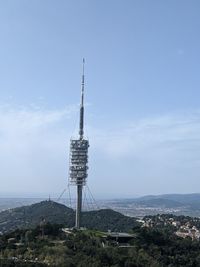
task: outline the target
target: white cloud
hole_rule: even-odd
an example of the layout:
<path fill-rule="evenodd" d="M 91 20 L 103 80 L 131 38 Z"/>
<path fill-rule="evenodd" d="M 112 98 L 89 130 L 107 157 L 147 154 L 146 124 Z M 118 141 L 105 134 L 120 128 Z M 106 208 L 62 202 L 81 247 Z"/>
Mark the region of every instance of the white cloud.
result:
<path fill-rule="evenodd" d="M 126 124 L 118 122 L 118 126 L 114 126 L 109 129 L 105 127 L 99 129 L 89 126 L 88 130 L 90 137 L 90 158 L 89 182 L 95 193 L 104 194 L 117 194 L 131 195 L 151 193 L 194 191 L 200 184 L 198 175 L 200 164 L 200 111 L 184 113 L 168 114 L 161 116 L 156 116 L 133 121 Z M 73 127 L 75 114 L 78 106 L 72 106 L 59 110 L 46 110 L 38 108 L 12 108 L 4 106 L 0 108 L 0 151 L 1 173 L 1 191 L 38 192 L 59 193 L 67 186 L 69 141 Z"/>
<path fill-rule="evenodd" d="M 200 112 L 191 112 L 193 113 L 175 114 L 171 114 L 149 118 L 142 119 L 137 121 L 131 122 L 125 126 L 113 129 L 112 131 L 107 132 L 98 131 L 94 136 L 97 146 L 105 152 L 112 157 L 118 157 L 122 158 L 127 155 L 131 155 L 143 152 L 146 150 L 145 154 L 148 153 L 154 153 L 151 151 L 147 152 L 149 148 L 163 150 L 168 149 L 173 144 L 174 151 L 178 148 L 180 148 L 180 143 L 184 149 L 188 144 L 193 145 L 190 143 L 199 142 L 200 138 Z"/>
<path fill-rule="evenodd" d="M 107 131 L 92 135 L 94 140 L 92 146 L 96 147 L 98 153 L 102 155 L 100 164 L 101 166 L 92 171 L 92 177 L 100 171 L 96 184 L 100 190 L 104 191 L 123 192 L 129 195 L 156 193 L 185 192 L 193 192 L 198 191 L 198 186 L 200 186 L 199 176 L 200 160 L 200 112 L 179 113 L 147 118 L 131 122 L 125 126 L 116 128 L 109 132 Z M 107 187 L 109 181 L 111 188 Z"/>
<path fill-rule="evenodd" d="M 0 130 L 1 134 L 12 134 L 14 130 L 15 133 L 20 133 L 24 134 L 33 130 L 39 130 L 43 127 L 49 126 L 50 124 L 54 124 L 58 122 L 63 120 L 63 118 L 68 118 L 69 119 L 71 114 L 76 110 L 76 106 L 71 106 L 63 109 L 61 110 L 43 110 L 38 108 L 40 107 L 34 108 L 23 108 L 25 107 L 17 108 L 13 108 L 2 106 L 0 108 L 0 122 L 1 126 Z"/>
<path fill-rule="evenodd" d="M 38 191 L 42 192 L 51 191 L 54 187 L 56 182 L 60 177 L 60 184 L 64 183 L 66 176 L 64 172 L 67 168 L 64 160 L 66 160 L 67 148 L 65 147 L 68 142 L 69 137 L 67 127 L 70 121 L 69 119 L 77 109 L 77 106 L 72 106 L 59 110 L 47 110 L 28 108 L 12 108 L 4 106 L 0 108 L 0 150 L 1 172 L 1 190 L 7 191 L 25 191 L 34 192 Z"/>

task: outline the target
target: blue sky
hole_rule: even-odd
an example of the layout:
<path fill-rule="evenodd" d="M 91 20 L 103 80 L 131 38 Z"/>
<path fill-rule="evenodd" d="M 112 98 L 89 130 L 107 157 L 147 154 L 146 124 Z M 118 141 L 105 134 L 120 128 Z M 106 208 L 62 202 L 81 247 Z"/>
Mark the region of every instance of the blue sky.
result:
<path fill-rule="evenodd" d="M 76 133 L 78 125 L 78 108 L 80 96 L 81 64 L 83 56 L 86 60 L 86 134 L 90 140 L 90 167 L 88 183 L 95 197 L 129 197 L 148 194 L 199 192 L 200 182 L 199 176 L 200 158 L 200 110 L 199 106 L 200 64 L 200 39 L 199 35 L 200 23 L 199 11 L 200 7 L 199 1 L 172 0 L 168 1 L 154 0 L 149 1 L 137 0 L 100 0 L 61 0 L 57 1 L 47 0 L 5 0 L 0 2 L 0 130 L 1 194 L 19 195 L 32 194 L 57 195 L 66 187 L 68 172 L 69 138 Z"/>

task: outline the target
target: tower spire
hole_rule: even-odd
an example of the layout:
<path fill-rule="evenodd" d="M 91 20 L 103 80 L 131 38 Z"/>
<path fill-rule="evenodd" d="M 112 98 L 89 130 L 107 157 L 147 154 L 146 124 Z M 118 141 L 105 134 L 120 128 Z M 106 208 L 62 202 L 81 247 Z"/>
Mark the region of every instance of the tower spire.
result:
<path fill-rule="evenodd" d="M 83 139 L 84 131 L 84 94 L 85 78 L 84 69 L 85 65 L 84 67 L 85 63 L 85 59 L 83 58 L 82 74 L 82 78 L 81 91 L 81 98 L 80 113 L 80 119 L 79 134 L 81 140 Z"/>

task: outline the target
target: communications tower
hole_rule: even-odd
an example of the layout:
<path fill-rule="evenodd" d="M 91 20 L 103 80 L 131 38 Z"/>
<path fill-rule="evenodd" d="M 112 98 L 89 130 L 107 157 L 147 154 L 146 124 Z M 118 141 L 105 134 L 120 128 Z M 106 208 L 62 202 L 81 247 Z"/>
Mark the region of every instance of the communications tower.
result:
<path fill-rule="evenodd" d="M 88 140 L 84 138 L 84 88 L 85 82 L 84 67 L 85 61 L 83 58 L 83 70 L 82 75 L 81 94 L 80 115 L 79 133 L 79 137 L 76 139 L 71 139 L 70 142 L 70 159 L 69 174 L 70 184 L 75 185 L 77 188 L 77 195 L 76 214 L 75 227 L 80 230 L 81 222 L 82 200 L 82 194 L 83 188 L 86 184 L 88 165 L 88 154 L 89 142 Z"/>

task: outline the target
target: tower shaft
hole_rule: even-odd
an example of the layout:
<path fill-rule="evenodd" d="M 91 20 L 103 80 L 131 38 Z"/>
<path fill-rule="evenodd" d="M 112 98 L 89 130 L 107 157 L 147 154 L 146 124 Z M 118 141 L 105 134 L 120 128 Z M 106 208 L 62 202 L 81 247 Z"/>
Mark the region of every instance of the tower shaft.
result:
<path fill-rule="evenodd" d="M 75 227 L 78 229 L 80 229 L 81 223 L 81 219 L 82 203 L 82 192 L 83 186 L 81 185 L 77 185 L 77 201 L 76 212 L 76 216 Z"/>

